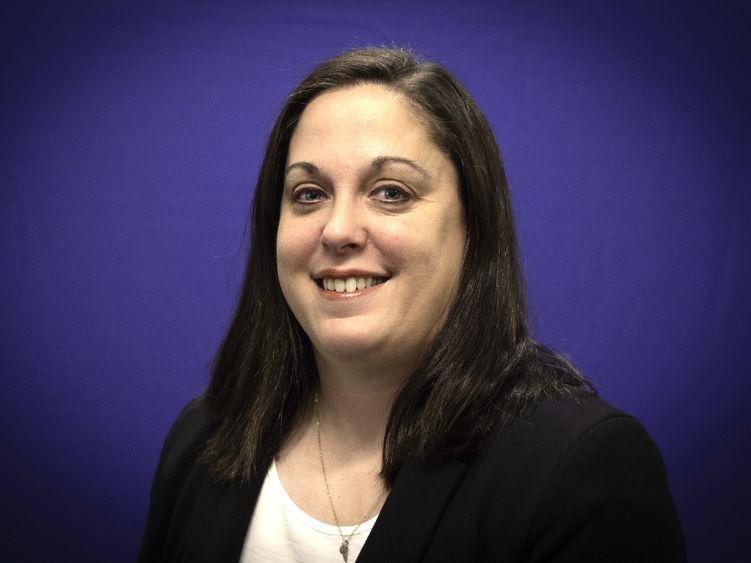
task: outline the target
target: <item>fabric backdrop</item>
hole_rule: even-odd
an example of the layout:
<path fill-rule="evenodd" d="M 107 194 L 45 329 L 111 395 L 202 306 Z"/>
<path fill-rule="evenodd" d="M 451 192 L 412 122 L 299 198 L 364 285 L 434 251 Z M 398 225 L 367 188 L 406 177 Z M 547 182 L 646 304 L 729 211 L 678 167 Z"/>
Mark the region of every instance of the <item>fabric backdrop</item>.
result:
<path fill-rule="evenodd" d="M 3 454 L 0 472 L 3 561 L 133 561 L 145 519 L 149 486 L 164 436 L 182 405 L 205 387 L 212 357 L 228 323 L 244 265 L 248 209 L 265 139 L 284 96 L 314 64 L 349 47 L 397 43 L 447 65 L 471 92 L 490 120 L 503 152 L 512 188 L 535 337 L 569 355 L 609 400 L 640 418 L 662 450 L 693 561 L 739 561 L 748 548 L 751 409 L 747 407 L 751 358 L 748 339 L 751 148 L 749 2 L 583 1 L 332 1 L 237 2 L 3 2 L 0 113 L 0 408 Z"/>

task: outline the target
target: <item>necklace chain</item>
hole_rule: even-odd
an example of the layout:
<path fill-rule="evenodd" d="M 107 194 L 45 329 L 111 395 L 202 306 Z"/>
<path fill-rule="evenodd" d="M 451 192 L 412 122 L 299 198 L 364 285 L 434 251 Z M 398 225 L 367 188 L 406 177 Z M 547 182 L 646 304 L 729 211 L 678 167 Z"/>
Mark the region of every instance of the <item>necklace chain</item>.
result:
<path fill-rule="evenodd" d="M 317 441 L 320 465 L 322 471 L 327 495 L 333 516 L 342 541 L 339 551 L 342 556 L 345 563 L 347 563 L 349 551 L 349 542 L 356 533 L 364 521 L 367 521 L 376 507 L 383 498 L 385 491 L 381 493 L 365 514 L 363 522 L 357 524 L 351 532 L 346 537 L 342 531 L 338 516 L 335 509 L 323 457 L 321 434 L 321 428 L 318 402 L 318 394 L 314 394 L 314 413 L 317 435 Z"/>

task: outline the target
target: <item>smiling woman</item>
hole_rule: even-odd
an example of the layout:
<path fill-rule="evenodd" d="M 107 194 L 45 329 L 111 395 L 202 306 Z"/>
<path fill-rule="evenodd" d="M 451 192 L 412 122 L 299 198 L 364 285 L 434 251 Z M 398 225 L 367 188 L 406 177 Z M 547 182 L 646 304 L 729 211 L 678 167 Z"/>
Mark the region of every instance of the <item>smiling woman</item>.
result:
<path fill-rule="evenodd" d="M 277 267 L 281 289 L 292 312 L 311 341 L 317 365 L 334 364 L 344 357 L 369 366 L 369 373 L 380 373 L 378 386 L 388 381 L 397 386 L 413 371 L 437 328 L 441 326 L 448 306 L 454 301 L 466 240 L 457 173 L 451 161 L 431 139 L 429 133 L 399 94 L 381 85 L 367 84 L 326 92 L 311 102 L 303 113 L 291 139 L 277 239 Z M 332 375 L 353 381 L 354 375 L 335 368 Z"/>
<path fill-rule="evenodd" d="M 402 49 L 364 49 L 346 53 L 317 67 L 289 97 L 272 131 L 255 193 L 251 251 L 244 285 L 232 325 L 219 352 L 208 391 L 185 408 L 168 436 L 154 482 L 140 561 L 644 561 L 684 561 L 683 539 L 658 451 L 637 421 L 602 401 L 573 366 L 529 338 L 508 190 L 498 148 L 485 118 L 462 87 L 440 66 L 419 61 Z"/>

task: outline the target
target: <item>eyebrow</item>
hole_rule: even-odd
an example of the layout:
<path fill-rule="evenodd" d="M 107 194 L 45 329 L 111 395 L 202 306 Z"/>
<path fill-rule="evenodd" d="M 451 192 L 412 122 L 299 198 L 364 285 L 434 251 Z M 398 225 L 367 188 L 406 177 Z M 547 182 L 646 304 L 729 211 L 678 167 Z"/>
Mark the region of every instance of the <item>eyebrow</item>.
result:
<path fill-rule="evenodd" d="M 316 175 L 320 173 L 319 168 L 313 164 L 305 161 L 296 162 L 286 167 L 285 171 L 285 175 L 295 168 L 301 168 L 306 172 L 312 175 Z"/>
<path fill-rule="evenodd" d="M 412 160 L 403 157 L 381 156 L 374 159 L 371 166 L 375 170 L 380 169 L 386 165 L 394 163 L 407 165 L 420 173 L 425 177 L 430 178 L 430 175 L 427 171 Z"/>
<path fill-rule="evenodd" d="M 379 156 L 372 161 L 371 165 L 371 169 L 378 170 L 389 164 L 403 164 L 412 168 L 426 177 L 430 179 L 430 175 L 427 171 L 412 160 L 403 157 L 387 156 Z M 312 175 L 320 175 L 320 169 L 312 163 L 306 161 L 294 162 L 285 168 L 285 175 L 294 169 L 299 168 Z"/>

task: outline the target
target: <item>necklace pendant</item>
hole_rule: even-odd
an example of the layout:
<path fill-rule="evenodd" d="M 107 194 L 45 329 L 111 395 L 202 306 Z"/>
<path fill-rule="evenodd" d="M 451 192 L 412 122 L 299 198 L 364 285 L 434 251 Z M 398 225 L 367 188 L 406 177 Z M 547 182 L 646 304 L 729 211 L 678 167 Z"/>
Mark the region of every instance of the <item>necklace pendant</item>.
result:
<path fill-rule="evenodd" d="M 348 546 L 349 540 L 343 539 L 339 551 L 343 558 L 344 562 L 345 563 L 347 563 L 348 559 L 348 554 L 349 550 Z"/>

